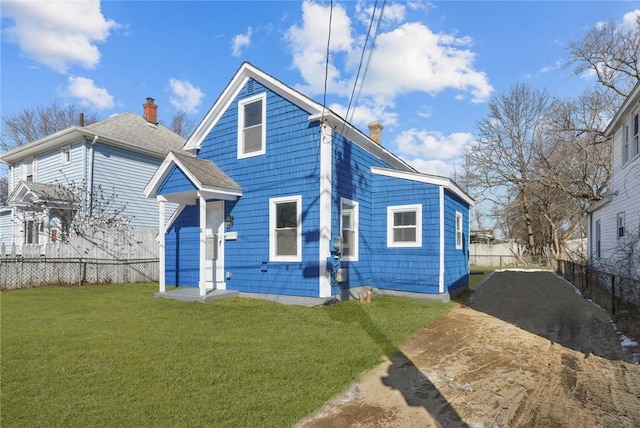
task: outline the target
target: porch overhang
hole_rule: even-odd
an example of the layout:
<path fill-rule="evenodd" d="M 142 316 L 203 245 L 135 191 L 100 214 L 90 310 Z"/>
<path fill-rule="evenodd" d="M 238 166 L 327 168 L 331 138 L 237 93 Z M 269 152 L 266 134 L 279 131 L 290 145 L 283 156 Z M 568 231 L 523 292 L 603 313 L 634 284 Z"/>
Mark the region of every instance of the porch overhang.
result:
<path fill-rule="evenodd" d="M 23 209 L 37 210 L 47 208 L 72 209 L 75 202 L 75 195 L 67 188 L 58 184 L 21 181 L 12 192 L 7 201 L 7 206 Z"/>

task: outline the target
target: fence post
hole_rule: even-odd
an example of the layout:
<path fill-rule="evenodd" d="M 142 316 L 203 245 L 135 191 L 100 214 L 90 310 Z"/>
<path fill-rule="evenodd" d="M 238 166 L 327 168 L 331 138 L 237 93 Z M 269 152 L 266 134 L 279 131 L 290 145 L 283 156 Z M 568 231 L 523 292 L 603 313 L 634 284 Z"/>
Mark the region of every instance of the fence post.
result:
<path fill-rule="evenodd" d="M 615 313 L 615 275 L 612 274 L 611 279 L 612 298 L 611 301 L 611 314 L 614 315 Z"/>

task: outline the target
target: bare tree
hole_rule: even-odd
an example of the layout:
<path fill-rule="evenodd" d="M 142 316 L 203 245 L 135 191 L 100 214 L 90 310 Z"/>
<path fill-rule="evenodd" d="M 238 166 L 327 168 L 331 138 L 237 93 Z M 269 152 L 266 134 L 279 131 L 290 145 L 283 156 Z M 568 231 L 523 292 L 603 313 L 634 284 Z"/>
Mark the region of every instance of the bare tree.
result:
<path fill-rule="evenodd" d="M 0 150 L 4 152 L 37 140 L 61 130 L 74 125 L 80 125 L 80 115 L 82 109 L 72 104 L 62 106 L 55 101 L 51 105 L 32 108 L 26 108 L 18 113 L 1 116 L 2 130 L 0 133 Z M 83 113 L 84 126 L 95 122 L 98 120 L 96 112 Z"/>
<path fill-rule="evenodd" d="M 6 204 L 7 203 L 8 193 L 8 178 L 6 175 L 2 175 L 1 177 L 0 175 L 0 207 Z"/>
<path fill-rule="evenodd" d="M 187 117 L 187 113 L 184 111 L 179 111 L 172 117 L 171 124 L 168 128 L 177 134 L 185 138 L 189 138 L 195 128 L 195 122 L 191 119 Z"/>
<path fill-rule="evenodd" d="M 548 95 L 543 91 L 538 91 L 523 83 L 515 85 L 506 93 L 489 101 L 489 116 L 477 122 L 478 135 L 475 143 L 470 146 L 466 153 L 467 180 L 488 199 L 499 205 L 505 206 L 517 202 L 520 208 L 527 235 L 527 242 L 532 251 L 535 247 L 535 240 L 532 227 L 531 210 L 531 196 L 529 187 L 535 179 L 535 157 L 539 150 L 541 125 L 550 103 Z"/>
<path fill-rule="evenodd" d="M 626 98 L 635 84 L 640 80 L 640 14 L 637 15 L 632 27 L 628 28 L 617 24 L 612 20 L 597 25 L 586 32 L 581 40 L 572 42 L 567 46 L 570 56 L 567 66 L 574 66 L 573 74 L 577 75 L 587 72 L 591 72 L 596 76 L 599 83 L 612 90 L 621 97 Z"/>

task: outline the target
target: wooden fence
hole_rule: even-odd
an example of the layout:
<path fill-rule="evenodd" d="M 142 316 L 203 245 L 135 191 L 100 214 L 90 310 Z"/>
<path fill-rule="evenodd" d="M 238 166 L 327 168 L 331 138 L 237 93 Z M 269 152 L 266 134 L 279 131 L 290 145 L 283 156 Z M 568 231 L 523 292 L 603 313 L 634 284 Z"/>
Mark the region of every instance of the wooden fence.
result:
<path fill-rule="evenodd" d="M 91 236 L 73 236 L 64 242 L 51 243 L 44 245 L 0 246 L 0 290 L 63 284 L 122 283 L 159 281 L 158 245 L 156 240 L 157 230 L 150 227 L 116 231 L 108 230 L 95 233 Z"/>

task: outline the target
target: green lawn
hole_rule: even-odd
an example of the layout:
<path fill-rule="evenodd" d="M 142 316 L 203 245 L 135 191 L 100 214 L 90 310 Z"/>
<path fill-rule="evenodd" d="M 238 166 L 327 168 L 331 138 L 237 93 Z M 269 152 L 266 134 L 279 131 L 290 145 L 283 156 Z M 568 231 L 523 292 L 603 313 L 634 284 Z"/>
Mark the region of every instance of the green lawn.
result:
<path fill-rule="evenodd" d="M 372 305 L 362 305 L 355 300 L 334 305 L 314 308 L 281 305 L 264 301 L 238 298 L 207 303 L 187 303 L 151 297 L 157 284 L 28 289 L 0 293 L 1 334 L 0 423 L 3 427 L 28 426 L 93 427 L 129 426 L 246 427 L 290 426 L 322 405 L 327 399 L 344 390 L 362 372 L 380 362 L 383 356 L 394 353 L 400 344 L 421 326 L 448 310 L 452 304 L 387 297 L 374 297 Z"/>

